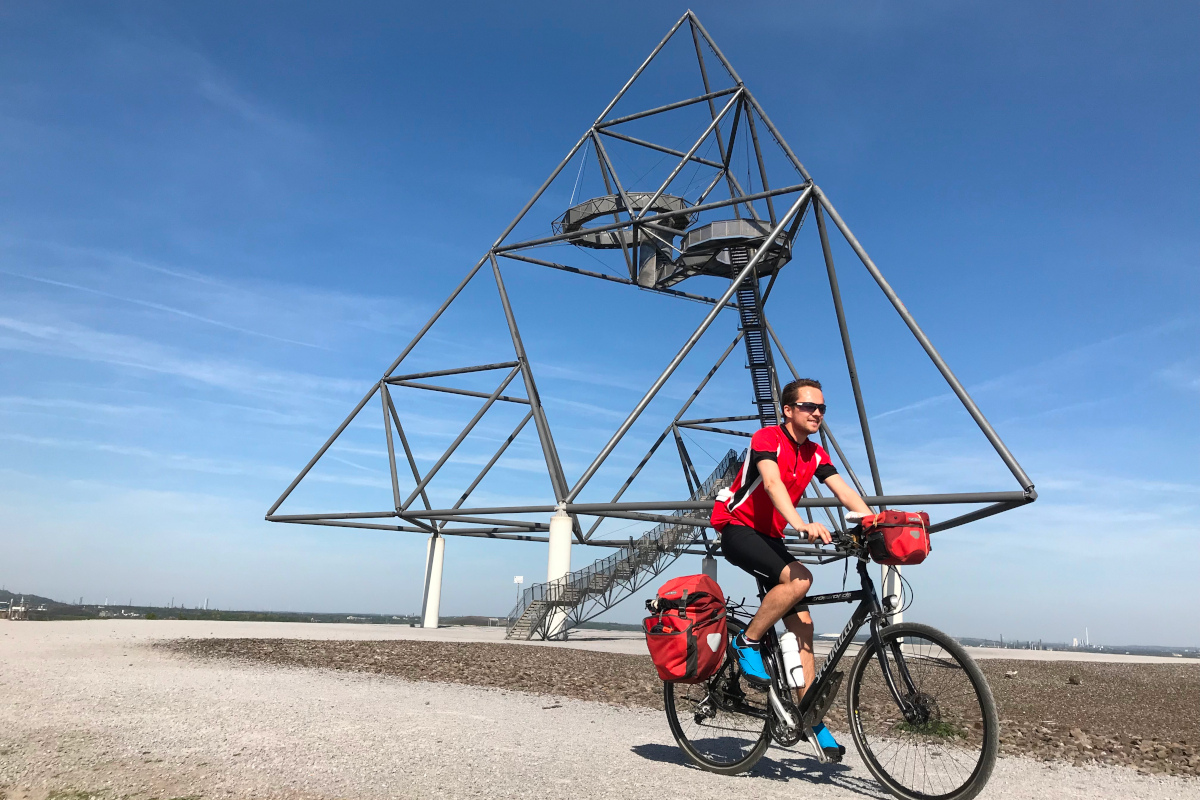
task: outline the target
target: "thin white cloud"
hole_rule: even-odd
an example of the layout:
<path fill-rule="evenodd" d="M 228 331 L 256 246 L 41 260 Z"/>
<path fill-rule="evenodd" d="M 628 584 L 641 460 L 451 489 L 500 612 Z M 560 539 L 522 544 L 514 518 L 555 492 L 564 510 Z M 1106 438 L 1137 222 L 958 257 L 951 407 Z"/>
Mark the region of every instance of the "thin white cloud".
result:
<path fill-rule="evenodd" d="M 605 408 L 589 403 L 551 396 L 542 395 L 542 400 L 545 405 L 561 406 L 574 409 L 578 411 L 623 420 L 629 412 L 620 412 Z"/>
<path fill-rule="evenodd" d="M 0 433 L 0 439 L 34 446 L 98 452 L 130 457 L 153 462 L 167 468 L 218 475 L 251 477 L 286 483 L 295 477 L 296 472 L 289 468 L 279 466 L 224 459 L 215 459 L 155 450 L 148 448 L 93 441 L 29 435 L 14 433 Z M 353 485 L 377 488 L 390 488 L 390 480 L 326 474 L 318 472 L 309 474 L 305 479 L 325 483 Z"/>
<path fill-rule="evenodd" d="M 1051 370 L 1060 371 L 1069 364 L 1077 364 L 1110 357 L 1113 347 L 1139 339 L 1147 339 L 1193 327 L 1198 323 L 1196 319 L 1174 319 L 1103 338 L 1094 342 L 1065 351 L 1035 363 L 986 380 L 968 388 L 968 393 L 973 396 L 992 390 L 1008 386 L 1035 373 Z M 957 398 L 953 392 L 948 391 L 869 417 L 873 421 L 935 405 Z M 1197 388 L 1200 388 L 1200 379 L 1197 379 Z"/>
<path fill-rule="evenodd" d="M 251 330 L 159 303 L 122 296 L 85 286 L 56 280 L 31 276 L 0 269 L 1 274 L 49 285 L 80 291 L 171 314 L 236 332 L 300 346 L 326 350 L 331 349 L 321 345 L 281 337 L 259 331 Z"/>
<path fill-rule="evenodd" d="M 73 323 L 54 325 L 0 316 L 0 348 L 46 356 L 105 364 L 177 377 L 225 389 L 252 394 L 306 393 L 311 394 L 339 394 L 360 392 L 364 387 L 362 382 L 331 378 L 303 373 L 277 371 L 223 359 L 188 358 L 172 348 L 140 338 L 105 332 Z"/>
<path fill-rule="evenodd" d="M 20 396 L 0 396 L 0 408 L 11 410 L 35 409 L 46 410 L 65 410 L 95 412 L 106 414 L 122 415 L 154 413 L 160 413 L 162 409 L 150 406 L 138 405 L 118 405 L 98 402 L 74 400 L 67 398 L 44 398 Z"/>

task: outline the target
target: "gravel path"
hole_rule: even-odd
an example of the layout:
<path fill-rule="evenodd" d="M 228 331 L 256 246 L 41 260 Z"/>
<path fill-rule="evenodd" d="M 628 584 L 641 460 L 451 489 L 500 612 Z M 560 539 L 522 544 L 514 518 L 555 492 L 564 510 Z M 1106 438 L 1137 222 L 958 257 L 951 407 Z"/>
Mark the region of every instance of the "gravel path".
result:
<path fill-rule="evenodd" d="M 732 796 L 842 798 L 884 796 L 850 750 L 845 764 L 821 767 L 804 752 L 772 749 L 751 775 L 724 779 L 684 764 L 660 712 L 515 691 L 403 680 L 394 676 L 186 658 L 143 644 L 149 629 L 129 622 L 56 627 L 58 623 L 13 623 L 0 629 L 0 779 L 8 800 L 41 800 L 54 792 L 94 793 L 103 798 L 319 798 L 436 797 L 641 798 L 660 795 L 726 799 Z M 1014 757 L 1002 758 L 984 797 L 1200 798 L 1200 781 L 1143 775 L 1124 768 L 1054 766 Z"/>

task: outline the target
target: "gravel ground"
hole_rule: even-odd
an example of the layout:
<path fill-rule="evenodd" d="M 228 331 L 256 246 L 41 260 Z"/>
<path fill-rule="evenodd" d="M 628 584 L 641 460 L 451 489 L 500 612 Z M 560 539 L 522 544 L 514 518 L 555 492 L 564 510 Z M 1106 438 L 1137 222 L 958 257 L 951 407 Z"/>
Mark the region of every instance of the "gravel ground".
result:
<path fill-rule="evenodd" d="M 1044 760 L 1122 764 L 1146 771 L 1188 776 L 1200 774 L 1200 749 L 1197 740 L 1200 711 L 1200 669 L 1192 665 L 1145 665 L 989 660 L 980 664 L 993 688 L 1002 719 L 1002 751 Z M 533 648 L 497 644 L 405 641 L 370 642 L 269 639 L 184 639 L 160 643 L 156 646 L 193 657 L 238 659 L 282 665 L 393 675 L 412 680 L 457 683 L 564 696 L 631 707 L 662 709 L 661 686 L 649 657 L 565 649 Z M 846 731 L 844 701 L 840 698 L 828 720 L 835 730 Z"/>
<path fill-rule="evenodd" d="M 731 796 L 839 798 L 884 796 L 850 749 L 844 764 L 820 766 L 805 752 L 772 749 L 749 776 L 721 777 L 689 767 L 674 744 L 660 711 L 573 699 L 569 674 L 556 671 L 559 688 L 546 694 L 399 678 L 396 674 L 310 668 L 258 661 L 186 657 L 174 650 L 144 646 L 145 629 L 131 623 L 54 628 L 57 622 L 6 626 L 0 636 L 0 785 L 9 800 L 83 800 L 90 795 L 109 800 L 165 798 L 411 798 L 440 797 L 637 798 L 660 795 L 726 799 Z M 1142 775 L 1129 768 L 1045 763 L 1014 755 L 1000 759 L 984 798 L 1200 798 L 1200 782 L 1190 778 Z M 563 655 L 565 648 L 511 648 L 523 654 Z M 591 665 L 594 682 L 619 668 Z M 484 654 L 482 672 L 496 667 Z M 612 658 L 585 651 L 583 658 Z M 468 649 L 474 663 L 482 654 Z"/>

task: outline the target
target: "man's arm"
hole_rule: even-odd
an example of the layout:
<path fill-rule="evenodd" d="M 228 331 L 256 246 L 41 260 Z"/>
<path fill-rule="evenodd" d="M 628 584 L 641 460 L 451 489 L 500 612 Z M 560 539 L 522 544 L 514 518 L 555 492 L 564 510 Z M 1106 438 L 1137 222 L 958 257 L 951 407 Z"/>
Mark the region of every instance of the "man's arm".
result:
<path fill-rule="evenodd" d="M 842 479 L 839 475 L 835 474 L 828 477 L 824 482 L 841 504 L 851 511 L 866 514 L 872 513 L 859 494 Z"/>
<path fill-rule="evenodd" d="M 782 480 L 777 463 L 771 460 L 763 459 L 756 464 L 762 478 L 763 486 L 776 509 L 794 529 L 805 534 L 809 542 L 820 540 L 827 544 L 831 542 L 830 532 L 821 523 L 805 523 L 792 503 L 790 496 Z"/>

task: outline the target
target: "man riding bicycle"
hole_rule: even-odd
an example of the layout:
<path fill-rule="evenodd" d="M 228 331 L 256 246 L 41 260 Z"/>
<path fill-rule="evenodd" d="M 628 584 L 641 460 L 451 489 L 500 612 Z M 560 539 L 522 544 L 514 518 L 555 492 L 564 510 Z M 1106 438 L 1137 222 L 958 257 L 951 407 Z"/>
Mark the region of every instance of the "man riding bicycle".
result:
<path fill-rule="evenodd" d="M 852 512 L 871 514 L 863 499 L 839 476 L 824 448 L 807 438 L 818 432 L 826 409 L 819 381 L 801 378 L 786 385 L 781 396 L 784 424 L 761 429 L 753 436 L 745 462 L 730 488 L 718 497 L 710 520 L 720 536 L 722 551 L 728 561 L 771 586 L 749 626 L 733 640 L 741 671 L 752 680 L 765 683 L 770 680 L 758 648 L 763 635 L 780 620 L 798 639 L 806 686 L 800 691 L 802 698 L 815 673 L 812 617 L 803 601 L 814 579 L 810 571 L 784 548 L 784 528 L 789 525 L 812 542 L 831 543 L 830 531 L 818 522 L 805 523 L 794 506 L 814 477 L 828 487 L 840 503 Z M 822 723 L 815 728 L 821 748 L 836 760 L 844 751 Z"/>

